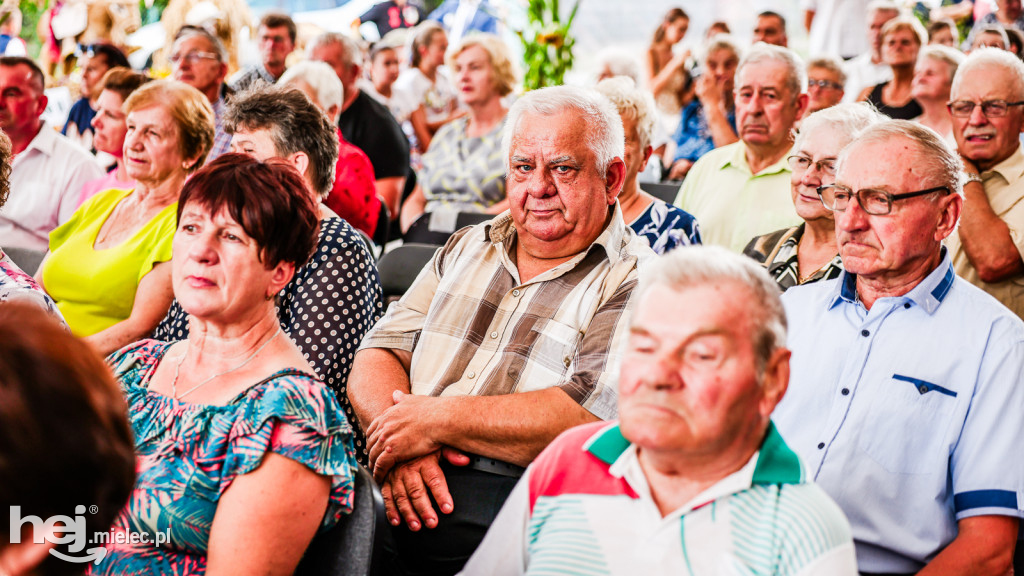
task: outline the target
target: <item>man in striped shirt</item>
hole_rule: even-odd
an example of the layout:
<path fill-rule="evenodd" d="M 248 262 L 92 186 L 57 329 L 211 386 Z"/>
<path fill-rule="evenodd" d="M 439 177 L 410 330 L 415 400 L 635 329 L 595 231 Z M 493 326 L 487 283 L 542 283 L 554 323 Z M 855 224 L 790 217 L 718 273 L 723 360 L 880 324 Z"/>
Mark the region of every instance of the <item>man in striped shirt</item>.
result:
<path fill-rule="evenodd" d="M 555 574 L 715 574 L 855 576 L 856 568 L 851 530 L 840 508 L 819 488 L 808 482 L 800 461 L 779 435 L 768 417 L 787 389 L 789 368 L 784 309 L 773 281 L 759 266 L 720 247 L 681 248 L 664 256 L 643 270 L 620 377 L 619 422 L 582 425 L 561 435 L 529 466 L 463 574 L 495 576 Z"/>
<path fill-rule="evenodd" d="M 511 209 L 487 223 L 459 231 L 435 256 L 408 291 L 364 339 L 349 380 L 349 396 L 367 438 L 369 459 L 384 495 L 404 569 L 417 574 L 457 572 L 475 548 L 526 465 L 558 434 L 575 425 L 615 417 L 619 352 L 626 336 L 638 264 L 654 254 L 624 223 L 616 198 L 624 179 L 624 132 L 616 108 L 592 89 L 557 87 L 532 92 L 519 99 L 509 114 L 503 144 L 508 164 L 507 187 Z"/>

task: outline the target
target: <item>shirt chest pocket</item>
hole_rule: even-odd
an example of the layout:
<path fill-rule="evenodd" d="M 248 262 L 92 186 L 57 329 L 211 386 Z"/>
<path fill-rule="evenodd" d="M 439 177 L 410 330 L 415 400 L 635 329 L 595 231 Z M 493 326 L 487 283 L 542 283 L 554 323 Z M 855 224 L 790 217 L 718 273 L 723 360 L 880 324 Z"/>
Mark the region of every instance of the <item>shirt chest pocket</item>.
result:
<path fill-rule="evenodd" d="M 582 337 L 580 332 L 573 327 L 553 320 L 549 320 L 532 328 L 528 336 L 529 340 L 522 349 L 529 362 L 536 363 L 548 371 L 556 373 L 565 373 L 574 363 L 579 341 Z"/>
<path fill-rule="evenodd" d="M 949 454 L 948 430 L 957 402 L 957 393 L 949 388 L 917 378 L 898 374 L 894 374 L 875 394 L 871 404 L 868 420 L 872 425 L 861 431 L 860 448 L 889 472 L 899 474 L 926 474 L 945 473 Z"/>

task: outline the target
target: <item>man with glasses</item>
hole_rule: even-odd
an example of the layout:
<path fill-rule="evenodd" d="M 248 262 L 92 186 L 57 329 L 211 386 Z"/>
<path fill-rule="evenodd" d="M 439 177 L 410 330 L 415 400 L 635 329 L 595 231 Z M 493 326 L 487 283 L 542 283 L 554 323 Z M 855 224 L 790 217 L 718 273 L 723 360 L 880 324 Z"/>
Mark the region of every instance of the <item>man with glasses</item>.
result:
<path fill-rule="evenodd" d="M 1019 140 L 1024 124 L 1024 64 L 1010 53 L 995 48 L 973 52 L 958 69 L 952 84 L 950 109 L 954 134 L 967 176 L 964 186 L 965 203 L 958 231 L 946 241 L 957 274 L 994 296 L 1019 316 L 1024 317 L 1024 173 L 1024 157 Z"/>
<path fill-rule="evenodd" d="M 251 87 L 258 82 L 273 84 L 283 75 L 286 69 L 286 59 L 295 47 L 297 32 L 296 24 L 287 14 L 276 12 L 269 12 L 261 19 L 258 31 L 258 39 L 260 51 L 262 58 L 261 62 L 235 75 L 230 86 L 237 91 L 243 91 Z"/>
<path fill-rule="evenodd" d="M 837 239 L 845 270 L 837 279 L 790 289 L 783 296 L 788 318 L 792 370 L 789 391 L 772 416 L 784 439 L 807 462 L 809 475 L 834 498 L 850 519 L 861 573 L 879 574 L 1005 574 L 1011 566 L 1019 519 L 1023 514 L 1024 459 L 1019 456 L 1024 427 L 1024 323 L 996 301 L 956 275 L 942 240 L 954 232 L 963 207 L 960 160 L 937 134 L 912 122 L 893 120 L 869 128 L 840 153 L 835 184 L 818 188 L 823 205 L 835 213 Z"/>
<path fill-rule="evenodd" d="M 172 65 L 172 77 L 199 90 L 208 98 L 215 115 L 215 133 L 213 145 L 206 161 L 208 163 L 230 149 L 231 135 L 224 129 L 223 118 L 226 108 L 226 100 L 232 91 L 224 82 L 228 70 L 227 53 L 220 39 L 202 28 L 193 26 L 185 26 L 178 33 L 169 58 Z"/>
<path fill-rule="evenodd" d="M 696 217 L 701 224 L 703 243 L 723 246 L 740 253 L 751 238 L 800 223 L 790 196 L 790 168 L 786 160 L 793 144 L 793 126 L 805 110 L 807 102 L 805 68 L 798 56 L 786 48 L 759 43 L 745 54 L 738 66 L 734 83 L 735 118 L 739 141 L 711 151 L 696 161 L 686 177 L 674 204 Z"/>
<path fill-rule="evenodd" d="M 843 100 L 846 75 L 839 61 L 832 57 L 819 57 L 810 61 L 807 66 L 808 84 L 808 105 L 805 116 L 820 110 L 839 104 Z"/>

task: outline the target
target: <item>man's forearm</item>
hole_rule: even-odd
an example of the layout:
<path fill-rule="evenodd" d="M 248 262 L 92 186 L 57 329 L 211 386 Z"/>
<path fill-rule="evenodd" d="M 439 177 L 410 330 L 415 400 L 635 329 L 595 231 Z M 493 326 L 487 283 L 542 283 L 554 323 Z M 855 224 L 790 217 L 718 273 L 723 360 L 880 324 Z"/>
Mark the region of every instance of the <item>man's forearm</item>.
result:
<path fill-rule="evenodd" d="M 965 201 L 958 231 L 965 253 L 983 281 L 988 282 L 998 282 L 1020 274 L 1024 271 L 1024 263 L 1012 239 L 1006 222 L 999 218 L 992 209 L 981 183 L 971 182 L 964 185 Z"/>
<path fill-rule="evenodd" d="M 574 426 L 599 420 L 598 418 L 574 401 L 560 388 L 555 387 L 543 390 L 496 396 L 469 396 L 440 399 L 439 415 L 446 424 L 436 432 L 439 443 L 467 452 L 526 466 L 560 433 Z"/>
<path fill-rule="evenodd" d="M 968 576 L 1003 576 L 1009 572 L 1013 559 L 1018 527 L 1018 519 L 1010 516 L 978 516 L 958 521 L 958 536 L 916 576 L 943 576 L 947 575 Z"/>
<path fill-rule="evenodd" d="M 410 392 L 410 381 L 407 369 L 408 361 L 400 358 L 405 352 L 379 348 L 371 348 L 360 351 L 356 354 L 347 384 L 348 397 L 359 422 L 360 428 L 365 431 L 375 418 L 394 404 L 392 395 L 396 390 L 406 393 Z"/>

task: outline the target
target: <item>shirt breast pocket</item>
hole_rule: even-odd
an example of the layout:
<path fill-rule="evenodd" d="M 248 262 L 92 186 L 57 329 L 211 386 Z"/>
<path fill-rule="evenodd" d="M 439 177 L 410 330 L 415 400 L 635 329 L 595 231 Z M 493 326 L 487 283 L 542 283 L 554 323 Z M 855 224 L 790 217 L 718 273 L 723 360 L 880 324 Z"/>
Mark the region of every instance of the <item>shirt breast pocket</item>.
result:
<path fill-rule="evenodd" d="M 578 345 L 581 335 L 579 331 L 573 327 L 550 319 L 541 326 L 535 326 L 530 335 L 532 341 L 530 345 L 529 358 L 531 362 L 535 362 L 554 373 L 566 373 L 574 362 Z"/>
<path fill-rule="evenodd" d="M 898 374 L 894 374 L 877 393 L 871 403 L 869 420 L 874 424 L 869 428 L 861 431 L 860 448 L 889 472 L 900 474 L 931 474 L 945 470 L 949 454 L 948 442 L 946 438 L 951 418 L 957 403 L 957 393 L 949 388 L 918 378 Z"/>

